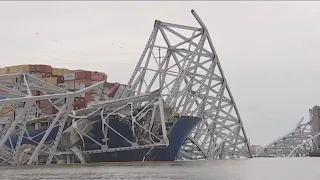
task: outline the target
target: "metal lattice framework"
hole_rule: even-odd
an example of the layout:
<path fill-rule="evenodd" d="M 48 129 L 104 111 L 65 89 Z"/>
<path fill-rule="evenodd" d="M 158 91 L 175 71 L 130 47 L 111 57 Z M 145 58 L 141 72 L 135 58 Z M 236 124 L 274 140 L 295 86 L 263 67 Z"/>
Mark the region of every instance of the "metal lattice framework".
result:
<path fill-rule="evenodd" d="M 57 147 L 64 127 L 67 121 L 71 106 L 75 97 L 80 94 L 90 91 L 94 88 L 99 87 L 104 83 L 102 82 L 76 92 L 70 92 L 36 78 L 27 74 L 16 73 L 18 74 L 14 74 L 0 75 L 0 95 L 6 99 L 0 100 L 0 110 L 4 109 L 5 105 L 11 107 L 10 111 L 4 112 L 1 115 L 2 134 L 0 142 L 0 146 L 2 163 L 8 163 L 12 165 L 17 165 L 25 163 L 26 159 L 22 155 L 24 150 L 34 147 L 34 151 L 28 159 L 28 164 L 36 164 L 38 161 L 38 155 L 43 154 L 47 155 L 46 164 L 50 164 L 57 151 Z M 27 124 L 42 121 L 47 122 L 47 129 L 43 130 L 41 133 L 34 136 L 28 131 Z M 55 129 L 56 135 L 49 144 L 45 142 L 53 129 Z M 47 101 L 51 104 L 40 110 L 39 103 L 40 101 Z M 13 142 L 12 137 L 16 137 L 16 142 Z M 35 92 L 40 92 L 40 94 L 35 94 Z M 11 115 L 5 115 L 9 113 Z"/>
<path fill-rule="evenodd" d="M 257 152 L 256 157 L 301 157 L 308 156 L 309 153 L 317 149 L 318 149 L 317 145 L 314 140 L 320 135 L 319 131 L 318 133 L 312 132 L 312 119 L 305 123 L 301 123 L 303 122 L 303 118 L 302 118 L 297 125 L 294 130 L 284 135 L 272 142 L 268 144 L 259 151 Z"/>
<path fill-rule="evenodd" d="M 192 13 L 201 27 L 194 27 L 155 21 L 154 28 L 135 70 L 127 86 L 121 86 L 111 100 L 104 95 L 108 90 L 103 81 L 74 92 L 71 92 L 45 82 L 28 74 L 23 73 L 0 75 L 0 103 L 0 164 L 22 165 L 47 164 L 68 161 L 85 163 L 87 155 L 106 152 L 122 151 L 145 148 L 164 147 L 168 146 L 167 127 L 166 122 L 185 115 L 202 119 L 186 140 L 181 148 L 177 159 L 232 159 L 252 156 L 247 137 L 237 108 L 206 27 L 193 9 Z M 117 116 L 120 121 L 130 125 L 133 134 L 136 139 L 128 139 L 120 132 L 110 126 L 110 118 Z M 75 97 L 79 97 L 85 93 L 95 94 L 87 108 L 72 111 Z M 108 134 L 111 130 L 126 141 L 129 146 L 120 148 L 108 147 Z M 90 133 L 95 123 L 101 124 L 101 132 L 105 138 L 96 140 Z M 95 149 L 85 149 L 85 145 L 88 140 L 96 144 Z M 41 122 L 46 125 L 31 130 L 27 127 L 31 125 L 41 126 Z M 46 107 L 41 107 L 42 102 L 47 102 Z M 148 158 L 148 152 L 143 159 Z M 3 111 L 9 107 L 9 111 Z"/>
<path fill-rule="evenodd" d="M 217 55 L 214 48 L 208 31 L 205 25 L 193 9 L 192 13 L 201 27 L 193 27 L 163 22 L 156 20 L 150 37 L 125 91 L 120 96 L 125 97 L 160 89 L 166 103 L 172 107 L 181 114 L 186 115 L 201 117 L 203 120 L 193 131 L 181 149 L 179 158 L 184 159 L 219 159 L 247 157 L 252 157 L 244 127 L 239 114 L 238 110 L 223 72 Z"/>
<path fill-rule="evenodd" d="M 17 74 L 0 75 L 0 96 L 4 98 L 0 100 L 0 118 L 1 122 L 0 157 L 0 164 L 20 165 L 51 164 L 54 160 L 57 164 L 62 161 L 69 161 L 75 156 L 79 159 L 74 162 L 86 163 L 85 155 L 104 152 L 111 152 L 145 148 L 152 148 L 161 146 L 166 147 L 169 143 L 165 123 L 172 113 L 172 109 L 165 106 L 159 91 L 149 93 L 141 94 L 137 96 L 113 100 L 103 101 L 93 101 L 89 107 L 74 111 L 72 105 L 75 98 L 84 93 L 89 92 L 96 92 L 96 89 L 103 89 L 105 82 L 100 82 L 91 86 L 75 92 L 68 91 L 47 83 L 28 74 L 17 73 Z M 129 140 L 120 132 L 112 128 L 109 124 L 110 116 L 121 116 L 123 121 L 131 124 L 133 135 L 139 138 L 135 141 Z M 119 148 L 108 147 L 107 143 L 108 135 L 107 131 L 113 131 L 128 142 L 128 146 Z M 90 131 L 93 123 L 101 123 L 102 127 L 101 131 L 105 137 L 103 142 L 90 136 Z M 84 150 L 84 142 L 91 141 L 97 144 L 97 148 L 88 150 Z M 45 123 L 44 128 L 32 129 L 28 129 L 29 124 Z M 48 101 L 47 107 L 40 107 L 39 102 Z M 3 112 L 4 107 L 11 107 L 9 111 Z"/>

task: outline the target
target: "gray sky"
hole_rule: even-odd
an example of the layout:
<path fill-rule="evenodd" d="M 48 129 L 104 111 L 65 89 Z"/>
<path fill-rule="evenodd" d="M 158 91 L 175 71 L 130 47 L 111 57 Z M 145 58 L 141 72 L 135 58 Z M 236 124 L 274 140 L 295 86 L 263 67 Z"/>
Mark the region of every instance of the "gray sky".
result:
<path fill-rule="evenodd" d="M 167 2 L 162 2 L 0 2 L 0 66 L 33 63 L 41 63 L 61 67 L 102 71 L 108 73 L 110 81 L 127 82 L 142 52 L 152 30 L 155 19 L 175 23 L 193 25 L 198 25 L 190 12 L 192 8 L 196 10 L 208 28 L 222 65 L 225 74 L 241 115 L 248 135 L 252 143 L 265 144 L 292 129 L 303 115 L 308 119 L 308 109 L 319 103 L 320 97 L 320 83 L 316 78 L 320 71 L 320 54 L 317 50 L 320 46 L 320 2 L 172 2 Z"/>

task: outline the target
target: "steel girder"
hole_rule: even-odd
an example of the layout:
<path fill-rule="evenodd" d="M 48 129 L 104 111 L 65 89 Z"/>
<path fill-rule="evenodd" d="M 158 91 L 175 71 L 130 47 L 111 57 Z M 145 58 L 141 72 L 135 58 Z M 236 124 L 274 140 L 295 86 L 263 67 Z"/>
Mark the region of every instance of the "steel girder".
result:
<path fill-rule="evenodd" d="M 208 31 L 205 25 L 193 9 L 191 12 L 201 27 L 194 27 L 163 22 L 156 20 L 154 24 L 154 28 L 145 48 L 125 90 L 121 92 L 121 97 L 126 97 L 155 90 L 160 89 L 166 103 L 172 107 L 181 114 L 200 117 L 203 119 L 189 136 L 179 153 L 179 159 L 219 159 L 247 157 L 252 157 L 250 148 L 244 127 L 235 102 L 222 70 L 219 60 L 213 45 Z"/>
<path fill-rule="evenodd" d="M 309 152 L 318 149 L 317 145 L 314 140 L 320 135 L 320 133 L 318 132 L 312 132 L 312 119 L 305 123 L 301 123 L 303 122 L 303 118 L 302 118 L 294 129 L 290 132 L 284 135 L 272 142 L 263 147 L 263 148 L 254 155 L 256 157 L 301 157 L 308 156 Z"/>
<path fill-rule="evenodd" d="M 41 80 L 28 74 L 18 73 L 12 74 L 0 75 L 0 93 L 2 97 L 0 101 L 1 106 L 0 111 L 1 126 L 0 153 L 1 164 L 6 163 L 13 165 L 28 164 L 38 164 L 38 154 L 44 154 L 47 158 L 43 163 L 50 164 L 57 151 L 57 147 L 63 130 L 68 118 L 68 114 L 71 110 L 71 105 L 76 96 L 89 91 L 97 87 L 102 86 L 104 82 L 98 83 L 90 87 L 74 92 L 70 92 L 48 83 Z M 47 124 L 47 129 L 42 132 L 42 133 L 32 136 L 28 130 L 27 125 L 31 123 L 39 123 L 43 122 Z M 47 138 L 54 128 L 58 129 L 56 135 L 50 143 L 45 142 Z M 24 152 L 29 148 L 33 149 L 32 155 L 26 158 Z M 48 102 L 47 106 L 41 109 L 40 102 Z M 40 141 L 35 141 L 39 136 L 43 136 Z M 13 142 L 12 137 L 16 137 L 16 142 Z M 26 144 L 22 141 L 29 141 Z"/>
<path fill-rule="evenodd" d="M 121 151 L 125 150 L 143 148 L 152 148 L 161 146 L 165 147 L 169 144 L 165 122 L 169 118 L 172 113 L 171 108 L 166 107 L 161 96 L 159 91 L 137 95 L 137 96 L 113 100 L 92 102 L 90 107 L 74 111 L 72 105 L 74 98 L 88 92 L 97 92 L 96 89 L 103 89 L 105 82 L 99 82 L 87 88 L 74 92 L 68 91 L 47 83 L 28 74 L 19 73 L 15 74 L 0 75 L 0 91 L 1 95 L 0 104 L 1 135 L 0 140 L 0 164 L 20 165 L 51 164 L 53 160 L 57 163 L 64 161 L 70 161 L 70 157 L 75 156 L 78 158 L 77 162 L 86 163 L 85 155 L 95 153 Z M 107 131 L 113 131 L 121 137 L 125 139 L 121 132 L 116 131 L 108 125 L 109 117 L 113 115 L 121 116 L 123 121 L 127 123 L 131 123 L 132 130 L 135 136 L 138 136 L 136 143 L 126 139 L 129 143 L 128 147 L 114 148 L 108 148 L 107 143 L 108 138 Z M 105 136 L 104 142 L 100 143 L 95 139 L 90 136 L 90 125 L 94 123 L 102 123 L 102 132 Z M 87 151 L 83 150 L 83 146 L 79 145 L 78 141 L 91 141 L 96 142 L 98 148 Z M 28 125 L 40 124 L 45 123 L 45 129 L 40 133 L 32 135 L 35 129 L 29 130 Z M 48 102 L 44 108 L 39 102 Z M 141 138 L 143 142 L 139 141 Z"/>

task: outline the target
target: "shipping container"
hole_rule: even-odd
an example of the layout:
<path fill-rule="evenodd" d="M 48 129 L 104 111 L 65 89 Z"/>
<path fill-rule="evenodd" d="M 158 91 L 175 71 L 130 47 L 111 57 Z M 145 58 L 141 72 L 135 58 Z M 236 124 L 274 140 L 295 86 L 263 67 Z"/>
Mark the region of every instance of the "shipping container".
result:
<path fill-rule="evenodd" d="M 67 73 L 69 74 L 64 74 L 64 76 L 63 76 L 65 81 L 74 80 L 75 80 L 76 76 L 75 73 Z"/>
<path fill-rule="evenodd" d="M 84 99 L 85 97 L 85 102 L 87 102 L 91 101 L 91 94 L 90 93 L 86 93 Z"/>
<path fill-rule="evenodd" d="M 52 77 L 51 73 L 42 73 L 42 78 L 47 78 Z"/>
<path fill-rule="evenodd" d="M 64 83 L 64 77 L 62 76 L 57 76 L 57 83 Z"/>
<path fill-rule="evenodd" d="M 63 71 L 63 76 L 65 74 L 72 73 L 72 71 L 68 69 L 64 69 L 66 68 L 62 69 Z"/>
<path fill-rule="evenodd" d="M 83 101 L 74 101 L 73 104 L 75 108 L 77 106 L 78 107 L 82 106 L 80 107 L 86 107 L 86 103 L 83 99 Z"/>
<path fill-rule="evenodd" d="M 78 80 L 86 79 L 91 80 L 91 76 L 92 72 L 90 71 L 86 71 L 80 70 L 82 71 L 76 70 L 78 71 L 74 71 L 75 75 L 75 79 Z"/>
<path fill-rule="evenodd" d="M 50 107 L 46 109 L 41 109 L 41 113 L 47 115 L 51 115 L 54 108 L 52 107 Z"/>
<path fill-rule="evenodd" d="M 43 109 L 52 105 L 48 100 L 40 100 L 42 101 L 38 101 L 38 103 L 37 103 L 40 109 Z"/>
<path fill-rule="evenodd" d="M 52 68 L 52 75 L 58 76 L 62 76 L 66 74 L 72 73 L 72 71 L 64 68 Z"/>
<path fill-rule="evenodd" d="M 52 110 L 52 114 L 56 114 L 60 111 L 58 109 L 54 108 Z"/>
<path fill-rule="evenodd" d="M 36 70 L 37 72 L 50 73 L 50 75 L 52 71 L 51 66 L 47 65 L 36 65 Z"/>
<path fill-rule="evenodd" d="M 84 84 L 86 88 L 87 87 L 89 86 L 92 85 L 92 81 L 88 79 L 79 79 L 81 80 L 76 80 L 75 83 L 82 84 Z M 82 86 L 84 85 L 80 85 Z"/>
<path fill-rule="evenodd" d="M 30 65 L 21 65 L 17 68 L 19 68 L 19 72 L 30 72 Z"/>
<path fill-rule="evenodd" d="M 83 83 L 80 83 L 80 90 L 85 88 L 87 86 Z"/>
<path fill-rule="evenodd" d="M 30 72 L 37 72 L 36 67 L 36 65 L 30 65 Z"/>
<path fill-rule="evenodd" d="M 6 68 L 9 68 L 7 69 L 7 73 L 11 74 L 16 73 L 20 72 L 19 71 L 19 66 L 11 66 Z"/>
<path fill-rule="evenodd" d="M 47 78 L 43 78 L 42 80 L 48 83 L 55 85 L 57 85 L 57 77 L 49 77 Z"/>
<path fill-rule="evenodd" d="M 63 76 L 64 74 L 64 70 L 59 68 L 52 68 L 52 75 L 57 76 Z"/>
<path fill-rule="evenodd" d="M 11 109 L 2 109 L 0 112 L 0 116 L 5 116 L 3 115 L 7 116 L 11 114 Z"/>
<path fill-rule="evenodd" d="M 103 81 L 107 80 L 107 77 L 105 73 L 96 72 L 92 72 L 91 76 L 91 80 L 94 81 Z"/>
<path fill-rule="evenodd" d="M 108 94 L 109 97 L 114 97 L 114 96 L 118 89 L 120 85 L 119 83 L 106 83 L 106 85 L 109 91 Z"/>
<path fill-rule="evenodd" d="M 67 81 L 66 80 L 64 84 L 66 85 L 66 89 L 70 90 L 74 90 L 75 89 L 74 85 L 75 87 L 75 82 L 71 80 Z"/>
<path fill-rule="evenodd" d="M 56 85 L 60 88 L 64 89 L 68 89 L 68 85 L 65 81 L 64 83 L 59 83 Z"/>
<path fill-rule="evenodd" d="M 31 92 L 33 96 L 40 96 L 41 94 L 41 92 L 40 91 L 32 90 Z"/>
<path fill-rule="evenodd" d="M 0 70 L 0 74 L 4 74 L 8 73 L 8 68 L 4 67 L 6 68 L 1 68 Z"/>
<path fill-rule="evenodd" d="M 74 85 L 74 90 L 80 90 L 80 86 L 79 82 L 75 82 Z"/>

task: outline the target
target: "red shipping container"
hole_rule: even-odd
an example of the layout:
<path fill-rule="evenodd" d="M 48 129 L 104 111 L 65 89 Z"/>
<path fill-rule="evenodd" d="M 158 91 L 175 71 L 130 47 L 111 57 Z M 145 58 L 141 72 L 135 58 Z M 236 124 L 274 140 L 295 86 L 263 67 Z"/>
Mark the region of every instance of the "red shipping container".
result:
<path fill-rule="evenodd" d="M 85 98 L 85 102 L 87 102 L 91 101 L 91 94 L 89 93 L 85 93 L 85 97 L 83 98 Z"/>
<path fill-rule="evenodd" d="M 111 97 L 113 97 L 117 91 L 120 85 L 119 83 L 106 83 L 106 87 L 108 88 L 109 92 L 108 96 Z"/>
<path fill-rule="evenodd" d="M 42 78 L 47 78 L 52 77 L 51 73 L 47 73 L 45 72 L 43 73 L 42 74 Z"/>
<path fill-rule="evenodd" d="M 34 90 L 30 92 L 33 94 L 31 95 L 36 96 L 40 96 L 41 92 L 40 94 L 40 91 L 36 91 Z"/>
<path fill-rule="evenodd" d="M 94 81 L 103 81 L 107 79 L 105 74 L 96 72 L 93 72 L 91 75 L 91 80 Z"/>
<path fill-rule="evenodd" d="M 51 74 L 51 69 L 52 71 L 51 66 L 45 65 L 36 65 L 36 71 L 39 72 L 47 73 Z"/>
<path fill-rule="evenodd" d="M 76 70 L 72 72 L 76 73 L 75 74 L 75 78 L 76 80 L 83 79 L 91 79 L 91 76 L 92 72 L 91 71 L 77 70 Z"/>
<path fill-rule="evenodd" d="M 59 112 L 56 108 L 52 108 L 52 114 L 57 114 Z"/>
<path fill-rule="evenodd" d="M 86 74 L 88 74 L 84 71 L 77 71 L 79 72 L 75 72 L 75 79 L 77 80 L 82 79 L 86 79 Z"/>
<path fill-rule="evenodd" d="M 36 69 L 36 65 L 30 65 L 30 72 L 36 72 L 37 70 Z"/>
<path fill-rule="evenodd" d="M 42 108 L 45 109 L 41 111 L 42 114 L 51 115 L 54 108 L 52 107 L 46 109 Z"/>
<path fill-rule="evenodd" d="M 36 68 L 35 68 L 37 72 L 42 72 L 41 69 L 41 65 L 35 65 Z"/>
<path fill-rule="evenodd" d="M 91 71 L 87 71 L 86 74 L 86 79 L 91 80 L 92 72 Z"/>
<path fill-rule="evenodd" d="M 42 109 L 46 108 L 52 105 L 48 100 L 43 100 L 39 102 L 39 108 Z"/>

